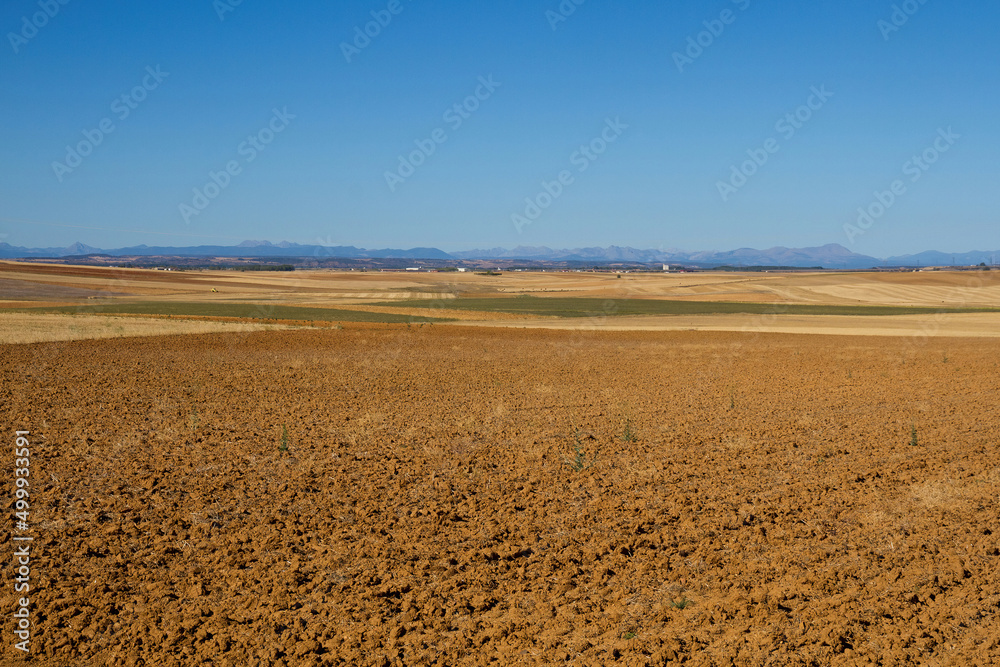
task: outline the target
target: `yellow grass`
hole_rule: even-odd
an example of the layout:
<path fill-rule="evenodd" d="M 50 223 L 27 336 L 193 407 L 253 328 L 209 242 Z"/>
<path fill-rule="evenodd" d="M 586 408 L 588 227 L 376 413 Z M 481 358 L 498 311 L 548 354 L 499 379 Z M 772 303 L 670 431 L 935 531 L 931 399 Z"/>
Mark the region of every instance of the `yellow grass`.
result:
<path fill-rule="evenodd" d="M 155 318 L 120 317 L 96 315 L 30 314 L 0 312 L 0 344 L 28 343 L 178 334 L 229 332 L 241 332 L 286 329 L 291 327 L 276 325 L 252 324 Z"/>
<path fill-rule="evenodd" d="M 943 313 L 924 315 L 854 316 L 826 315 L 768 314 L 764 315 L 742 314 L 672 315 L 664 316 L 650 315 L 595 318 L 544 318 L 513 320 L 480 320 L 443 323 L 449 325 L 561 329 L 587 331 L 682 331 L 687 330 L 840 335 L 889 336 L 909 336 L 917 346 L 935 337 L 1000 337 L 1000 313 Z"/>

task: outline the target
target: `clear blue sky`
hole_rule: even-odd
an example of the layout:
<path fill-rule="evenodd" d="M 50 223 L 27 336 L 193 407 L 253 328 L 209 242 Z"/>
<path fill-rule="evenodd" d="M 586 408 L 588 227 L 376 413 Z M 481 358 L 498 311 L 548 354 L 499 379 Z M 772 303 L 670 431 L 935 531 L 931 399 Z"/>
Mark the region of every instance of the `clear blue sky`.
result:
<path fill-rule="evenodd" d="M 245 239 L 383 247 L 435 246 L 445 250 L 532 245 L 567 247 L 616 245 L 703 250 L 841 243 L 854 251 L 881 257 L 932 249 L 951 251 L 1000 248 L 1000 41 L 996 36 L 1000 8 L 994 1 L 972 0 L 959 7 L 943 0 L 897 2 L 865 0 L 766 3 L 759 0 L 584 2 L 538 2 L 386 0 L 278 4 L 261 0 L 193 0 L 181 3 L 7 0 L 0 11 L 0 241 L 23 246 L 64 246 L 78 240 L 94 246 L 232 244 Z M 857 226 L 859 206 L 875 214 Z M 909 162 L 926 151 L 933 164 Z"/>

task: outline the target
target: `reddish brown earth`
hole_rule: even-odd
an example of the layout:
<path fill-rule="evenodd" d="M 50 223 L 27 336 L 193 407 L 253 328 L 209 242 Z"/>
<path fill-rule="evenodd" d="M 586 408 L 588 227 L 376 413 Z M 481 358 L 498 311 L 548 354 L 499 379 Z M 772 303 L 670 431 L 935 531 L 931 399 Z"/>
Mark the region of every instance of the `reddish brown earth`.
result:
<path fill-rule="evenodd" d="M 14 430 L 31 430 L 32 651 L 27 662 L 13 648 L 12 530 L 4 531 L 3 664 L 74 665 L 664 665 L 982 665 L 1000 661 L 1000 465 L 998 459 L 999 341 L 685 332 L 583 332 L 446 327 L 348 326 L 341 330 L 224 334 L 2 346 L 0 396 L 9 435 L 3 467 L 12 475 Z"/>

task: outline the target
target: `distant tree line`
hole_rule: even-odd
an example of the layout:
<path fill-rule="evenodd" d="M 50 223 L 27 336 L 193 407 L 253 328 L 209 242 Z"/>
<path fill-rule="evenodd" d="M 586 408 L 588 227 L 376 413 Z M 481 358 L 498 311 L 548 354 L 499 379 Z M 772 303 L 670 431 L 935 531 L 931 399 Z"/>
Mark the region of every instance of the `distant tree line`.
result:
<path fill-rule="evenodd" d="M 261 264 L 252 264 L 248 265 L 242 265 L 234 267 L 237 271 L 294 271 L 295 269 L 294 265 L 288 264 L 271 265 Z"/>
<path fill-rule="evenodd" d="M 747 272 L 782 271 L 816 271 L 823 270 L 822 266 L 808 267 L 780 266 L 745 266 L 741 267 L 727 265 L 716 267 L 712 270 L 719 271 Z"/>

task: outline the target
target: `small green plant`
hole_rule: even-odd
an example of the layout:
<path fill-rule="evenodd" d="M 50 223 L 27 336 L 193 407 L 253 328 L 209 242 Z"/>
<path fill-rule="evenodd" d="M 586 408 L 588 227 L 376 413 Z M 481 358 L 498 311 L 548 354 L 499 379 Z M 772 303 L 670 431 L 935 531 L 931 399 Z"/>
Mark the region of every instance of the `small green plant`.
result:
<path fill-rule="evenodd" d="M 847 376 L 848 379 L 852 379 L 853 377 L 852 371 L 850 370 L 849 369 Z"/>
<path fill-rule="evenodd" d="M 626 418 L 624 430 L 623 435 L 623 442 L 630 443 L 638 441 L 638 437 L 632 426 L 630 418 Z"/>
<path fill-rule="evenodd" d="M 199 421 L 197 407 L 193 406 L 190 420 L 190 424 L 192 432 L 196 431 L 198 427 Z"/>
<path fill-rule="evenodd" d="M 729 409 L 731 410 L 735 409 L 735 388 L 731 386 L 730 391 L 730 404 Z"/>
<path fill-rule="evenodd" d="M 582 442 L 578 430 L 575 437 L 574 452 L 574 457 L 566 459 L 566 463 L 574 472 L 580 472 L 593 466 L 593 458 L 588 460 L 583 448 Z"/>
<path fill-rule="evenodd" d="M 630 632 L 623 633 L 622 637 L 623 639 L 628 640 L 634 639 L 637 636 L 635 632 Z"/>
<path fill-rule="evenodd" d="M 948 363 L 949 359 L 948 358 L 947 352 L 945 352 L 943 353 L 942 362 L 944 363 Z"/>
<path fill-rule="evenodd" d="M 282 427 L 283 431 L 282 433 L 281 444 L 279 447 L 279 451 L 284 452 L 288 452 L 288 443 L 289 441 L 287 428 L 284 424 Z"/>
<path fill-rule="evenodd" d="M 671 601 L 671 607 L 677 609 L 682 610 L 692 605 L 694 602 L 684 596 L 680 601 Z"/>
<path fill-rule="evenodd" d="M 909 444 L 912 446 L 918 446 L 918 442 L 917 431 L 915 425 L 915 423 L 911 422 L 911 439 Z"/>

